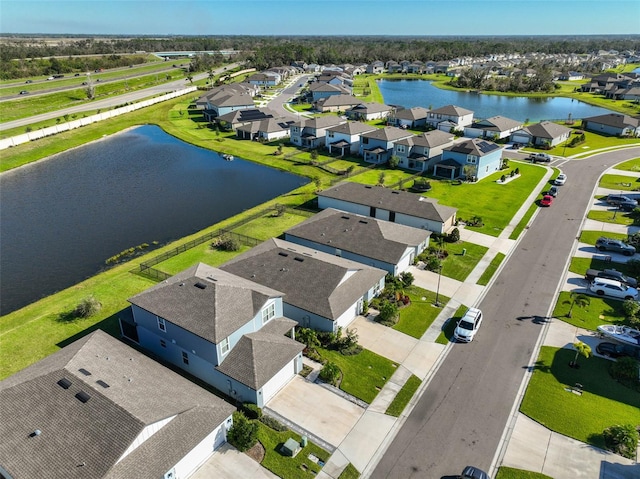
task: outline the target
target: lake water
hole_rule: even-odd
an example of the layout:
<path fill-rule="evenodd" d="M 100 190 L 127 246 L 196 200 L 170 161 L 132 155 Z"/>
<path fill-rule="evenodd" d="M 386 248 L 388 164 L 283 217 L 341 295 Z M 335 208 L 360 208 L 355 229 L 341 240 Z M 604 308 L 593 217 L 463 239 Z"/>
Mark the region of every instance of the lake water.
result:
<path fill-rule="evenodd" d="M 543 120 L 558 120 L 567 119 L 570 113 L 572 119 L 576 119 L 610 113 L 611 111 L 568 98 L 561 97 L 543 98 L 516 97 L 482 94 L 470 92 L 445 90 L 435 87 L 427 80 L 381 80 L 377 82 L 384 99 L 384 103 L 390 105 L 398 105 L 408 108 L 419 106 L 429 109 L 439 108 L 448 105 L 455 105 L 470 110 L 474 112 L 474 118 L 487 118 L 498 115 L 521 121 L 537 122 Z"/>
<path fill-rule="evenodd" d="M 130 247 L 155 241 L 163 243 L 186 236 L 307 183 L 307 179 L 242 160 L 226 161 L 217 153 L 189 145 L 165 133 L 156 126 L 143 126 L 0 175 L 0 314 L 5 314 L 96 274 L 104 267 L 106 259 Z"/>

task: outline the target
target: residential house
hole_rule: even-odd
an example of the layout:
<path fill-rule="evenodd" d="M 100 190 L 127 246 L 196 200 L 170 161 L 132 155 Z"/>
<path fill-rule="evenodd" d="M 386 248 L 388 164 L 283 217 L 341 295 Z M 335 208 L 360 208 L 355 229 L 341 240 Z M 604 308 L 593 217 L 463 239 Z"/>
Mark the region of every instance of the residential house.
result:
<path fill-rule="evenodd" d="M 384 163 L 388 160 L 392 153 L 394 143 L 402 139 L 412 137 L 413 133 L 407 131 L 393 126 L 386 127 L 361 134 L 360 145 L 360 154 L 366 162 L 379 163 Z"/>
<path fill-rule="evenodd" d="M 325 145 L 330 154 L 339 154 L 341 157 L 349 154 L 355 155 L 360 153 L 360 147 L 361 135 L 367 133 L 375 131 L 378 128 L 361 122 L 347 122 L 326 129 Z"/>
<path fill-rule="evenodd" d="M 464 127 L 472 125 L 474 112 L 454 105 L 448 105 L 446 106 L 429 111 L 426 121 L 429 124 L 433 127 L 444 131 L 448 131 L 452 128 L 459 131 L 463 131 Z"/>
<path fill-rule="evenodd" d="M 573 71 L 565 71 L 567 72 L 562 72 L 558 77 L 559 80 L 566 81 L 573 81 L 582 80 L 585 78 L 584 74 L 579 72 Z"/>
<path fill-rule="evenodd" d="M 399 158 L 399 166 L 407 169 L 424 172 L 431 172 L 434 164 L 438 162 L 444 149 L 454 144 L 454 135 L 450 133 L 439 130 L 434 130 L 397 141 L 394 145 L 393 155 Z"/>
<path fill-rule="evenodd" d="M 366 66 L 366 73 L 371 74 L 380 74 L 384 72 L 385 67 L 383 62 L 379 61 L 375 61 Z"/>
<path fill-rule="evenodd" d="M 477 120 L 470 126 L 464 128 L 464 137 L 489 139 L 494 141 L 500 139 L 507 138 L 514 132 L 520 130 L 523 126 L 523 122 L 500 116 L 496 116 L 483 120 Z"/>
<path fill-rule="evenodd" d="M 425 64 L 420 61 L 414 61 L 407 65 L 406 69 L 407 73 L 418 74 L 424 73 L 425 71 Z"/>
<path fill-rule="evenodd" d="M 47 357 L 0 382 L 0 400 L 3 412 L 0 424 L 0 477 L 15 478 L 82 479 L 86 478 L 125 479 L 187 478 L 225 442 L 235 407 L 102 331 L 96 330 Z"/>
<path fill-rule="evenodd" d="M 313 103 L 313 108 L 319 112 L 333 112 L 344 111 L 362 103 L 362 100 L 357 98 L 352 95 L 340 94 L 321 98 Z"/>
<path fill-rule="evenodd" d="M 361 103 L 345 111 L 345 114 L 349 119 L 363 121 L 369 121 L 383 119 L 389 117 L 394 109 L 393 107 L 374 102 L 362 103 Z"/>
<path fill-rule="evenodd" d="M 334 255 L 338 253 L 344 258 L 382 269 L 395 276 L 408 270 L 417 256 L 428 246 L 431 231 L 407 226 L 328 208 L 285 232 L 285 240 Z"/>
<path fill-rule="evenodd" d="M 289 137 L 290 133 L 290 127 L 296 120 L 292 118 L 269 118 L 258 121 L 248 123 L 237 128 L 236 132 L 238 139 L 257 140 L 263 140 L 267 142 L 273 141 L 284 138 Z"/>
<path fill-rule="evenodd" d="M 346 328 L 363 310 L 363 303 L 370 300 L 384 288 L 385 271 L 340 257 L 342 253 L 337 250 L 335 255 L 329 254 L 279 239 L 270 239 L 220 266 L 223 270 L 261 285 L 276 288 L 284 293 L 284 314 L 297 322 L 301 326 L 323 331 L 335 332 L 340 328 Z"/>
<path fill-rule="evenodd" d="M 390 123 L 394 126 L 402 128 L 409 128 L 413 129 L 425 126 L 429 111 L 422 107 L 415 107 L 411 108 L 399 108 L 394 112 L 390 118 Z"/>
<path fill-rule="evenodd" d="M 318 193 L 318 205 L 320 209 L 332 208 L 399 224 L 428 230 L 440 234 L 446 233 L 455 226 L 457 209 L 439 204 L 436 200 L 413 193 L 376 186 L 366 185 L 353 182 L 344 182 Z"/>
<path fill-rule="evenodd" d="M 502 148 L 498 145 L 489 141 L 474 138 L 455 144 L 444 149 L 441 161 L 435 165 L 434 174 L 437 176 L 453 179 L 457 178 L 463 175 L 479 180 L 495 172 L 500 170 L 502 163 Z"/>
<path fill-rule="evenodd" d="M 334 85 L 324 82 L 314 82 L 309 87 L 309 92 L 311 96 L 312 102 L 314 102 L 322 98 L 329 97 L 333 95 L 350 95 L 352 90 L 341 85 Z"/>
<path fill-rule="evenodd" d="M 202 113 L 207 121 L 212 122 L 218 117 L 237 110 L 248 109 L 255 109 L 255 105 L 252 97 L 248 94 L 236 93 L 225 93 L 208 98 L 207 107 Z"/>
<path fill-rule="evenodd" d="M 582 119 L 582 128 L 586 130 L 603 134 L 619 136 L 625 136 L 636 137 L 640 136 L 640 120 L 623 114 L 615 113 L 611 113 Z"/>
<path fill-rule="evenodd" d="M 516 131 L 511 134 L 510 141 L 516 143 L 528 145 L 528 144 L 539 147 L 553 147 L 567 140 L 572 132 L 570 128 L 548 121 L 544 121 L 539 123 L 533 124 Z"/>
<path fill-rule="evenodd" d="M 216 122 L 220 127 L 221 129 L 229 131 L 234 131 L 240 126 L 270 118 L 273 118 L 278 115 L 273 111 L 266 108 L 247 108 L 249 109 L 236 110 L 223 115 L 216 118 Z"/>
<path fill-rule="evenodd" d="M 304 148 L 316 148 L 325 145 L 326 141 L 326 129 L 346 123 L 347 120 L 334 116 L 322 116 L 303 120 L 293 123 L 290 128 L 290 139 L 291 143 Z"/>
<path fill-rule="evenodd" d="M 283 317 L 283 293 L 219 269 L 200 263 L 129 299 L 133 316 L 134 338 L 123 325 L 125 335 L 156 355 L 195 376 L 238 401 L 254 403 L 262 407 L 302 368 L 302 344 L 284 335 L 294 331 L 295 322 Z"/>
<path fill-rule="evenodd" d="M 281 81 L 281 75 L 275 72 L 269 71 L 253 74 L 245 80 L 252 85 L 257 85 L 263 87 L 270 87 L 277 86 Z"/>

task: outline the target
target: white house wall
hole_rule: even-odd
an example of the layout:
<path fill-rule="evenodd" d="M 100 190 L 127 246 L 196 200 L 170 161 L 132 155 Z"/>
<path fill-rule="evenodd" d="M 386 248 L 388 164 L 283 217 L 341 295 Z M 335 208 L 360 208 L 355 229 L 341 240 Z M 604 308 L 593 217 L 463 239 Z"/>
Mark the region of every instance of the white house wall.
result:
<path fill-rule="evenodd" d="M 208 435 L 195 447 L 180 460 L 174 467 L 175 475 L 176 479 L 186 479 L 192 475 L 214 452 L 219 447 L 226 442 L 226 436 L 227 430 L 232 426 L 232 418 L 230 415 L 226 421 L 215 429 Z"/>
<path fill-rule="evenodd" d="M 175 416 L 175 415 L 156 422 L 145 427 L 118 460 L 117 463 L 123 459 L 143 443 L 161 429 L 172 420 Z"/>
<path fill-rule="evenodd" d="M 290 362 L 277 373 L 258 391 L 258 396 L 262 396 L 261 401 L 262 399 L 263 404 L 267 404 L 274 396 L 278 392 L 299 372 L 300 369 L 297 364 L 302 361 L 302 354 L 300 354 Z"/>

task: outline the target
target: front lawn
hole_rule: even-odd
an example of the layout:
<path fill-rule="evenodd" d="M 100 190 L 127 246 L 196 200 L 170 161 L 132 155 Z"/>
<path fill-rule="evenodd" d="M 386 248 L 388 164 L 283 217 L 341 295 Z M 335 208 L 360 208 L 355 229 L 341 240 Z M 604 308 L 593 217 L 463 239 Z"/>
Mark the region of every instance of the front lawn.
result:
<path fill-rule="evenodd" d="M 587 218 L 597 221 L 608 223 L 630 226 L 634 224 L 634 220 L 630 213 L 625 212 L 602 210 L 590 210 L 587 215 Z"/>
<path fill-rule="evenodd" d="M 283 456 L 280 452 L 280 447 L 285 443 L 287 439 L 292 438 L 300 443 L 301 439 L 299 435 L 292 431 L 279 432 L 272 429 L 259 421 L 255 421 L 258 426 L 258 439 L 265 449 L 265 456 L 260 464 L 275 474 L 280 477 L 290 479 L 307 479 L 319 473 L 322 468 L 322 466 L 308 458 L 311 453 L 325 464 L 331 454 L 309 440 L 306 446 L 294 457 Z"/>
<path fill-rule="evenodd" d="M 640 172 L 640 158 L 634 158 L 636 159 L 629 160 L 627 161 L 614 166 L 615 169 L 627 171 Z"/>
<path fill-rule="evenodd" d="M 447 320 L 443 326 L 442 331 L 436 339 L 436 343 L 447 345 L 450 342 L 454 342 L 454 331 L 456 326 L 458 322 L 464 315 L 468 308 L 467 306 L 461 305 L 456 311 L 452 317 Z"/>
<path fill-rule="evenodd" d="M 287 230 L 306 220 L 308 216 L 292 213 L 288 211 L 279 216 L 274 213 L 269 213 L 259 218 L 253 220 L 237 228 L 233 229 L 233 233 L 239 234 L 265 241 L 271 238 L 275 238 L 280 236 Z"/>
<path fill-rule="evenodd" d="M 485 270 L 477 282 L 477 284 L 482 285 L 487 285 L 495 273 L 502 262 L 505 258 L 505 254 L 498 252 L 492 260 L 489 265 Z"/>
<path fill-rule="evenodd" d="M 580 242 L 591 245 L 595 245 L 598 238 L 604 236 L 610 238 L 626 241 L 628 235 L 621 233 L 607 232 L 603 233 L 602 231 L 590 231 L 586 230 L 581 232 L 579 239 Z"/>
<path fill-rule="evenodd" d="M 585 276 L 588 269 L 592 269 L 601 270 L 614 268 L 626 275 L 633 277 L 631 268 L 625 263 L 618 263 L 612 264 L 603 260 L 594 258 L 573 257 L 569 267 L 569 271 Z"/>
<path fill-rule="evenodd" d="M 639 425 L 640 394 L 620 384 L 609 375 L 608 370 L 612 362 L 598 357 L 578 358 L 579 370 L 567 366 L 575 358 L 575 351 L 544 346 L 541 350 L 520 409 L 526 415 L 553 431 L 604 449 L 603 430 L 612 425 L 621 424 Z M 579 382 L 583 388 L 582 396 L 564 389 L 573 386 Z"/>
<path fill-rule="evenodd" d="M 604 298 L 596 296 L 587 295 L 589 298 L 589 303 L 586 307 L 573 306 L 571 318 L 566 317 L 571 305 L 571 293 L 567 291 L 562 291 L 559 296 L 553 312 L 553 317 L 557 318 L 574 326 L 593 331 L 597 330 L 597 326 L 610 323 L 617 324 L 622 324 L 624 321 L 624 314 L 622 308 L 623 301 L 611 298 Z"/>
<path fill-rule="evenodd" d="M 501 466 L 498 471 L 495 479 L 554 479 L 544 474 L 525 470 Z"/>
<path fill-rule="evenodd" d="M 590 151 L 617 146 L 623 146 L 637 143 L 639 139 L 633 138 L 620 138 L 616 136 L 612 136 L 602 135 L 581 129 L 581 126 L 569 126 L 574 132 L 578 131 L 585 134 L 585 142 L 579 144 L 571 147 L 564 145 L 573 138 L 573 134 L 568 141 L 560 144 L 549 150 L 545 150 L 533 148 L 527 148 L 527 151 L 541 151 L 549 154 L 553 156 L 568 156 L 588 154 Z"/>
<path fill-rule="evenodd" d="M 201 262 L 214 267 L 218 267 L 236 256 L 250 250 L 249 246 L 241 246 L 238 251 L 221 251 L 211 246 L 213 240 L 211 240 L 189 249 L 154 266 L 153 267 L 171 275 L 174 275 L 196 264 Z"/>
<path fill-rule="evenodd" d="M 393 185 L 402 180 L 407 180 L 405 187 L 411 186 L 412 182 L 407 179 L 416 173 L 400 169 L 388 169 L 385 165 L 377 168 L 358 174 L 349 178 L 349 181 L 371 185 L 376 185 L 380 184 L 380 176 L 384 174 L 383 185 Z"/>
<path fill-rule="evenodd" d="M 459 281 L 464 281 L 470 273 L 484 256 L 489 249 L 483 246 L 463 241 L 459 241 L 456 243 L 444 243 L 443 245 L 449 254 L 446 259 L 442 262 L 442 269 L 441 273 L 446 276 Z"/>
<path fill-rule="evenodd" d="M 400 309 L 398 322 L 393 327 L 393 329 L 418 339 L 420 339 L 427 329 L 433 322 L 441 311 L 441 308 L 434 306 L 436 298 L 436 294 L 413 285 L 403 290 L 411 299 L 411 304 Z M 440 294 L 438 297 L 438 301 L 445 305 L 449 300 L 449 298 Z"/>
<path fill-rule="evenodd" d="M 318 347 L 317 350 L 323 359 L 335 363 L 340 369 L 342 373 L 342 380 L 340 384 L 340 389 L 370 404 L 397 368 L 397 364 L 371 351 L 364 349 L 358 354 L 354 355 L 343 355 L 339 352 Z"/>
<path fill-rule="evenodd" d="M 598 187 L 605 188 L 620 191 L 636 191 L 640 186 L 640 178 L 630 177 L 632 176 L 622 175 L 606 174 L 602 176 Z"/>
<path fill-rule="evenodd" d="M 412 374 L 395 397 L 385 412 L 385 414 L 396 417 L 400 416 L 411 399 L 420 386 L 422 381 L 416 376 Z"/>

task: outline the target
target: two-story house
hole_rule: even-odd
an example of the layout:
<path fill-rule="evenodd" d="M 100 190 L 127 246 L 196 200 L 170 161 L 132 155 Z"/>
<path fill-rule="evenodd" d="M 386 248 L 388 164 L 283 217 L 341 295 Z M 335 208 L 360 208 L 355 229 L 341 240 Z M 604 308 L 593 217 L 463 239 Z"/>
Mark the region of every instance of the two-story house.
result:
<path fill-rule="evenodd" d="M 345 111 L 363 102 L 357 98 L 352 95 L 340 94 L 321 98 L 313 103 L 314 110 L 321 112 L 332 112 Z"/>
<path fill-rule="evenodd" d="M 393 151 L 393 155 L 399 158 L 399 166 L 416 171 L 430 172 L 433 166 L 440 158 L 444 149 L 453 145 L 455 138 L 453 134 L 439 130 L 433 130 L 422 134 L 399 140 L 394 144 Z"/>
<path fill-rule="evenodd" d="M 277 86 L 281 81 L 281 75 L 278 73 L 270 71 L 265 71 L 267 72 L 257 73 L 247 78 L 246 80 L 249 84 L 256 85 L 263 87 L 270 87 Z"/>
<path fill-rule="evenodd" d="M 302 367 L 302 344 L 284 335 L 294 331 L 295 322 L 283 316 L 283 293 L 222 270 L 200 263 L 172 277 L 129 299 L 135 329 L 123 326 L 123 333 L 144 348 L 206 382 L 225 394 L 239 401 L 249 401 L 263 407 Z"/>
<path fill-rule="evenodd" d="M 495 172 L 500 170 L 502 163 L 502 148 L 498 145 L 487 140 L 471 139 L 453 145 L 444 149 L 442 156 L 442 160 L 435 165 L 435 176 L 439 176 L 451 179 L 455 179 L 463 175 L 469 177 L 479 180 Z"/>
<path fill-rule="evenodd" d="M 429 111 L 422 107 L 414 107 L 412 108 L 400 108 L 396 110 L 390 118 L 390 123 L 394 126 L 402 128 L 408 128 L 425 127 Z"/>
<path fill-rule="evenodd" d="M 322 331 L 336 332 L 340 328 L 346 328 L 363 310 L 364 301 L 369 301 L 384 288 L 386 271 L 343 258 L 341 250 L 330 254 L 278 239 L 270 239 L 220 266 L 223 270 L 264 286 L 276 288 L 284 293 L 284 314 L 302 326 Z"/>
<path fill-rule="evenodd" d="M 347 122 L 342 124 L 332 127 L 326 129 L 325 145 L 330 154 L 339 154 L 341 157 L 349 154 L 358 154 L 360 150 L 360 141 L 361 135 L 376 130 L 376 127 L 360 122 Z"/>
<path fill-rule="evenodd" d="M 393 151 L 394 143 L 400 140 L 412 137 L 413 133 L 407 131 L 393 126 L 388 126 L 374 131 L 361 134 L 360 147 L 360 154 L 366 162 L 377 163 L 385 163 L 390 157 Z"/>
<path fill-rule="evenodd" d="M 507 138 L 514 132 L 520 130 L 523 126 L 522 122 L 501 116 L 495 116 L 493 117 L 476 121 L 470 126 L 464 128 L 464 136 L 472 138 L 482 138 L 495 141 L 495 140 Z"/>
<path fill-rule="evenodd" d="M 311 84 L 308 88 L 312 99 L 312 103 L 320 99 L 335 95 L 350 95 L 352 90 L 342 85 L 334 85 L 324 82 L 316 82 Z"/>
<path fill-rule="evenodd" d="M 292 144 L 305 148 L 316 148 L 320 146 L 324 146 L 326 142 L 326 133 L 327 129 L 346 123 L 348 120 L 333 116 L 322 116 L 303 120 L 293 123 L 290 128 L 290 140 Z"/>
<path fill-rule="evenodd" d="M 366 66 L 366 73 L 371 74 L 380 74 L 384 72 L 385 68 L 385 66 L 383 62 L 379 61 L 374 61 Z"/>
<path fill-rule="evenodd" d="M 429 111 L 426 121 L 429 124 L 433 127 L 445 131 L 455 130 L 462 131 L 464 127 L 472 125 L 474 112 L 454 105 L 448 105 L 446 106 Z"/>
<path fill-rule="evenodd" d="M 363 121 L 368 121 L 386 118 L 390 116 L 394 108 L 390 106 L 374 102 L 370 102 L 366 103 L 361 103 L 345 111 L 345 114 L 349 119 Z"/>

